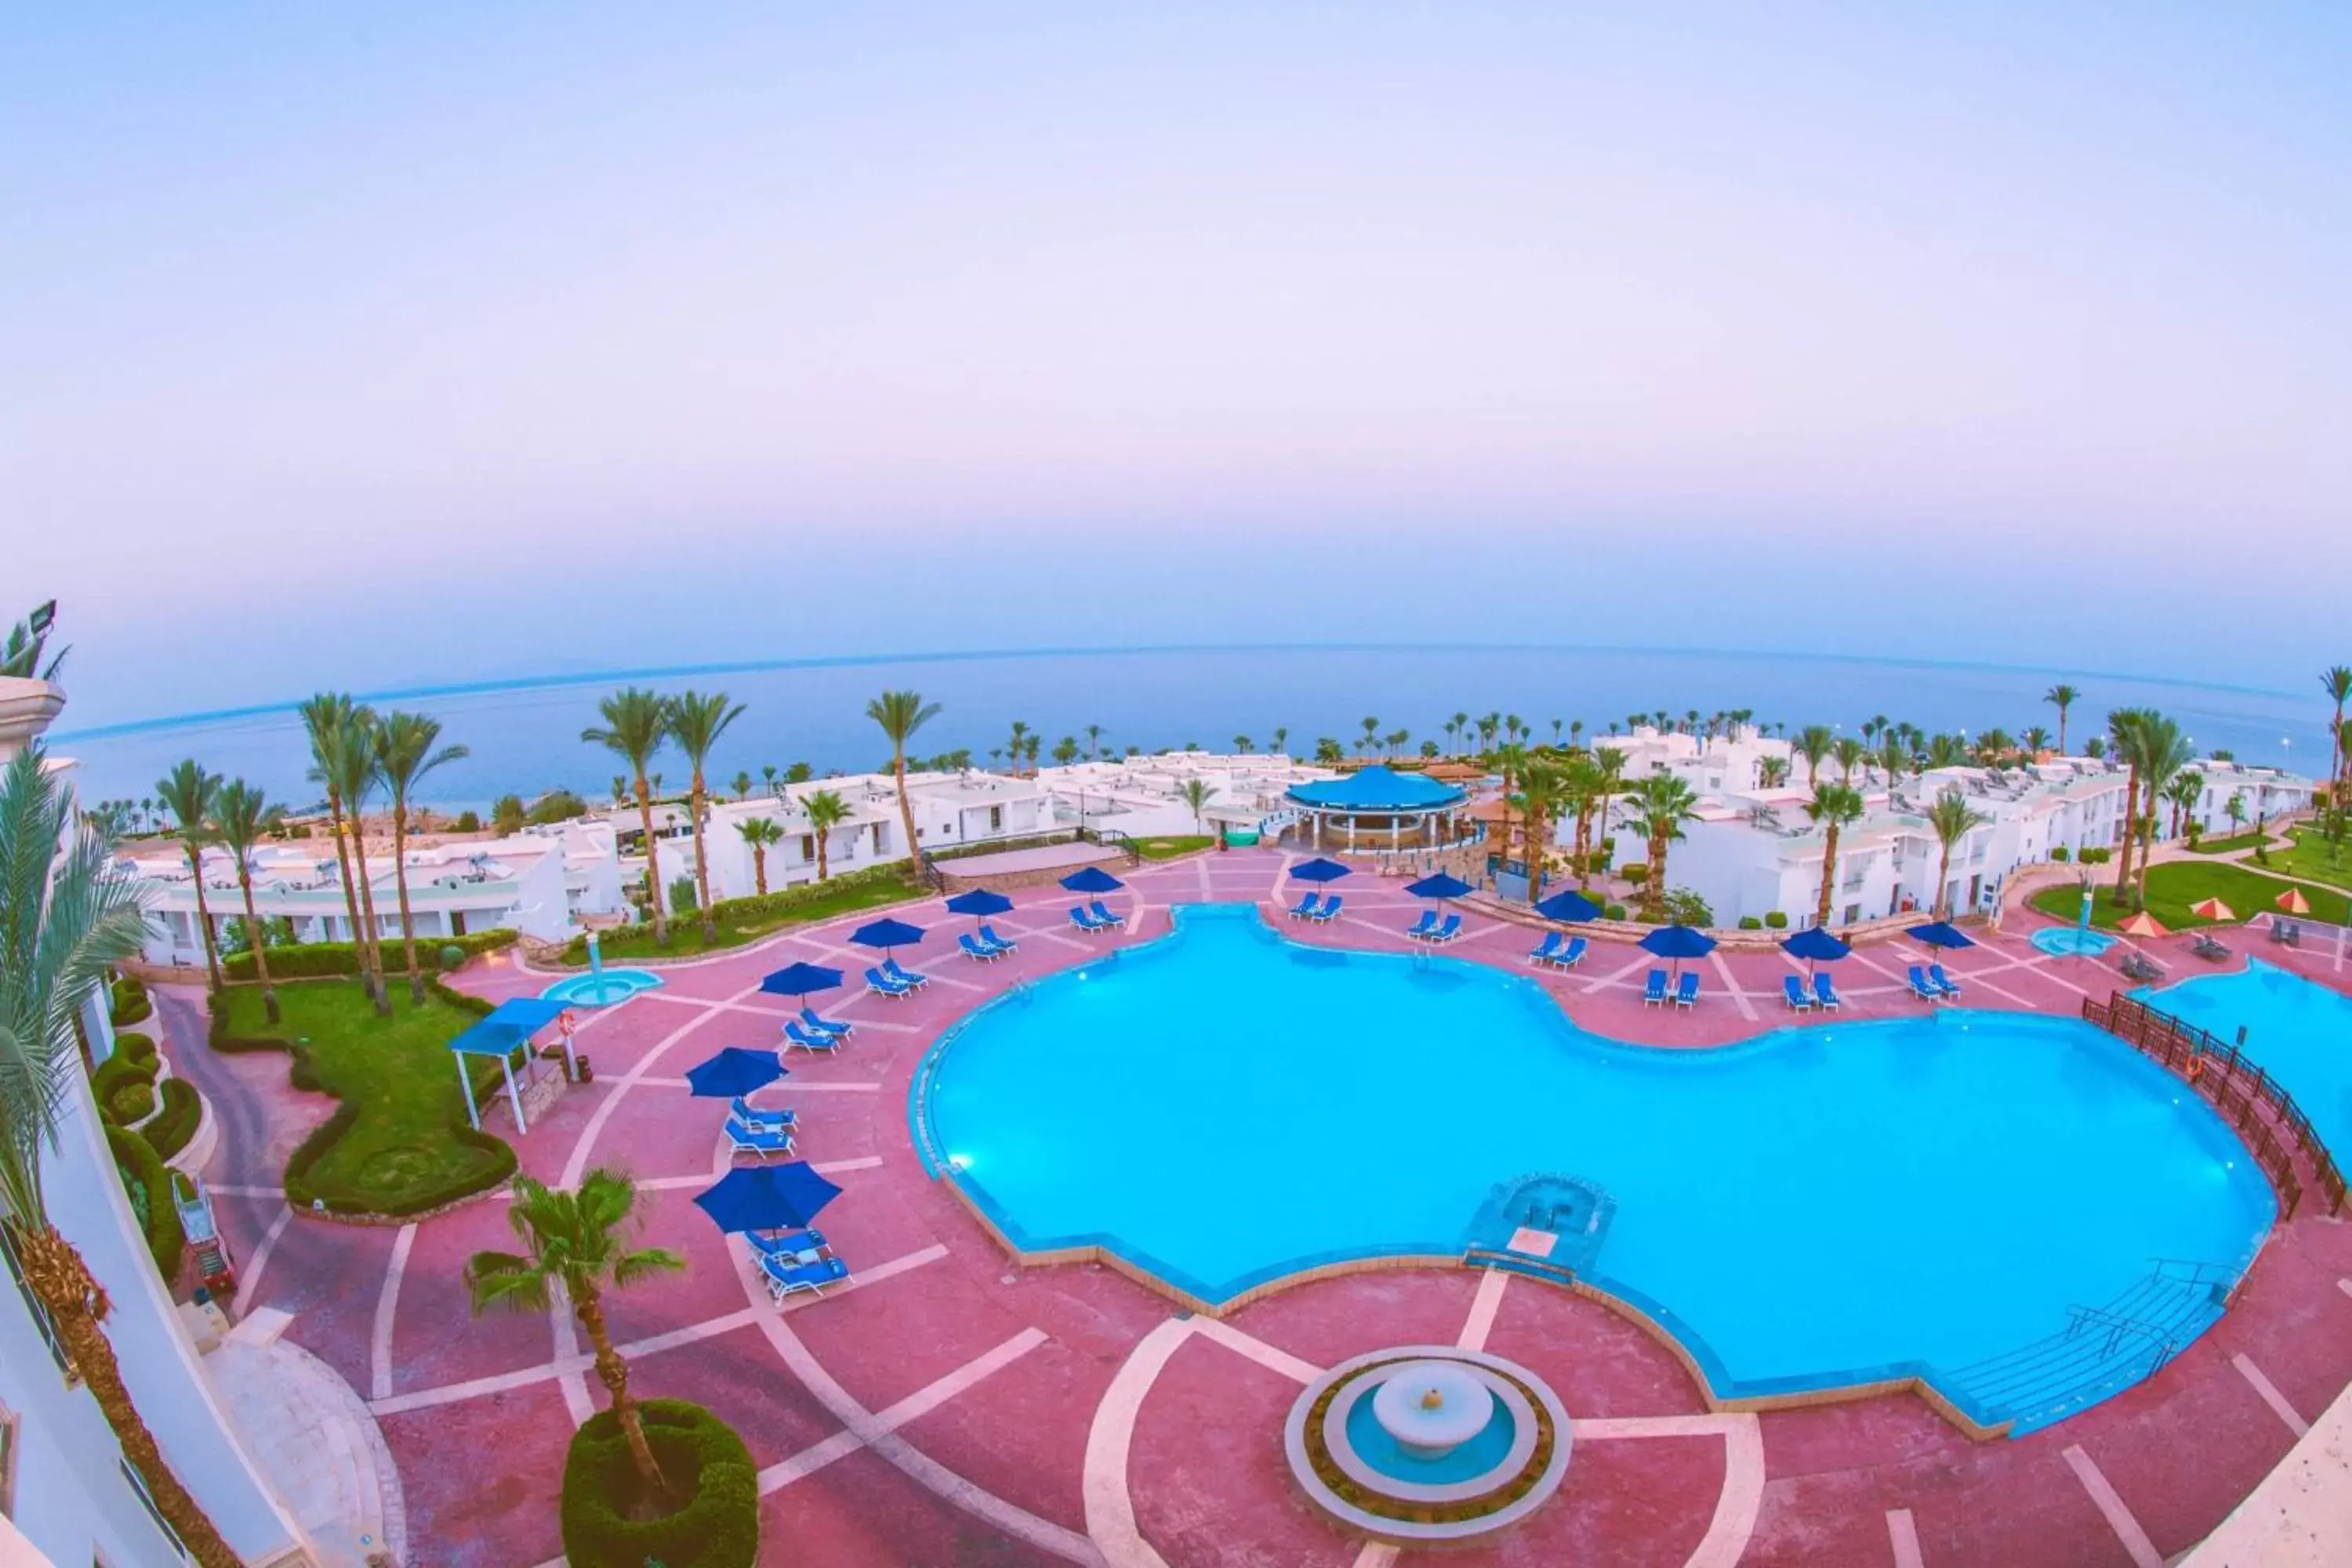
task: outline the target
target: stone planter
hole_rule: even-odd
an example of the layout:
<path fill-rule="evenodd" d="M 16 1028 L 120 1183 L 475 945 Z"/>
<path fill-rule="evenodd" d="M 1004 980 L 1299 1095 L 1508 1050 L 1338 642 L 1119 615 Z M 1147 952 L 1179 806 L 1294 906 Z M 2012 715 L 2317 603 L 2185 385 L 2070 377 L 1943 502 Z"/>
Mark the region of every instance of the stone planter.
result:
<path fill-rule="evenodd" d="M 49 727 L 67 701 L 64 689 L 47 682 L 26 678 L 0 678 L 0 763 L 15 756 Z"/>

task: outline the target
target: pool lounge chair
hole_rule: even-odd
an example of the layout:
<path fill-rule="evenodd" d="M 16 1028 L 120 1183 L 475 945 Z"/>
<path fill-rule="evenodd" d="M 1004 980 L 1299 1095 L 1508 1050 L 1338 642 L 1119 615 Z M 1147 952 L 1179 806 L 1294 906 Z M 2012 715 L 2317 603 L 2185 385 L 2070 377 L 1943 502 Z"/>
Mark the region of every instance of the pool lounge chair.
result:
<path fill-rule="evenodd" d="M 1573 969 L 1586 955 L 1589 950 L 1589 940 L 1580 935 L 1571 939 L 1551 962 L 1561 970 Z"/>
<path fill-rule="evenodd" d="M 2273 919 L 2271 924 L 2269 933 L 2271 942 L 2292 947 L 2300 947 L 2300 928 L 2293 922 Z"/>
<path fill-rule="evenodd" d="M 1320 893 L 1309 890 L 1298 904 L 1286 910 L 1289 917 L 1295 920 L 1312 918 L 1319 906 Z"/>
<path fill-rule="evenodd" d="M 1001 953 L 1009 953 L 1017 950 L 1019 944 L 1017 941 L 1002 938 L 993 929 L 992 923 L 982 923 L 977 931 L 982 944 Z"/>
<path fill-rule="evenodd" d="M 1463 917 L 1458 913 L 1449 913 L 1443 924 L 1431 933 L 1427 940 L 1433 944 L 1448 943 L 1460 936 L 1463 926 Z"/>
<path fill-rule="evenodd" d="M 1814 1005 L 1813 998 L 1804 991 L 1800 976 L 1793 974 L 1783 975 L 1784 999 L 1789 1009 L 1797 1012 L 1810 1011 Z"/>
<path fill-rule="evenodd" d="M 886 957 L 882 968 L 889 977 L 911 988 L 919 989 L 929 983 L 929 976 L 919 973 L 908 971 L 899 966 L 894 957 Z"/>
<path fill-rule="evenodd" d="M 962 933 L 958 936 L 959 949 L 969 958 L 976 962 L 992 963 L 1003 956 L 1002 952 L 984 946 L 970 933 Z"/>
<path fill-rule="evenodd" d="M 1842 1009 L 1842 999 L 1836 993 L 1830 973 L 1825 971 L 1817 971 L 1813 977 L 1812 988 L 1816 1005 L 1823 1009 L 1832 1010 Z"/>
<path fill-rule="evenodd" d="M 1699 995 L 1700 980 L 1696 970 L 1684 970 L 1681 974 L 1674 997 L 1675 1005 L 1679 1008 L 1688 1008 L 1694 1005 Z"/>
<path fill-rule="evenodd" d="M 1667 999 L 1667 975 L 1665 970 L 1653 969 L 1648 972 L 1644 984 L 1643 1000 L 1644 1005 L 1662 1005 Z"/>
<path fill-rule="evenodd" d="M 1908 966 L 1907 983 L 1914 994 L 1919 998 L 1932 1002 L 1944 1000 L 1943 993 L 1929 981 L 1921 966 L 1917 964 Z"/>
<path fill-rule="evenodd" d="M 832 1254 L 830 1245 L 822 1233 L 812 1227 L 796 1231 L 764 1235 L 758 1232 L 745 1232 L 745 1237 L 756 1253 L 768 1257 L 803 1262 Z"/>
<path fill-rule="evenodd" d="M 1311 918 L 1314 923 L 1328 923 L 1338 916 L 1345 901 L 1341 895 L 1333 894 L 1328 896 L 1323 905 Z"/>
<path fill-rule="evenodd" d="M 896 981 L 877 968 L 868 967 L 863 974 L 870 992 L 890 998 L 902 998 L 912 994 L 914 987 Z M 790 1026 L 788 1022 L 787 1032 L 789 1036 Z"/>
<path fill-rule="evenodd" d="M 842 1043 L 840 1037 L 803 1030 L 796 1020 L 787 1020 L 782 1027 L 786 1052 L 797 1048 L 814 1053 L 829 1055 L 838 1050 Z"/>
<path fill-rule="evenodd" d="M 2139 952 L 2134 951 L 2126 953 L 2118 966 L 2127 978 L 2141 982 L 2151 982 L 2161 979 L 2164 972 L 2160 966 Z"/>
<path fill-rule="evenodd" d="M 824 1285 L 847 1282 L 851 1277 L 847 1267 L 837 1258 L 827 1258 L 807 1264 L 790 1263 L 782 1258 L 761 1255 L 758 1262 L 771 1299 L 779 1305 L 794 1294 L 821 1295 Z"/>
<path fill-rule="evenodd" d="M 1098 899 L 1089 901 L 1088 911 L 1103 929 L 1108 930 L 1124 928 L 1124 919 L 1113 913 Z"/>
<path fill-rule="evenodd" d="M 2197 956 L 2214 962 L 2221 962 L 2228 959 L 2231 954 L 2231 949 L 2209 933 L 2200 932 L 2191 949 Z"/>
<path fill-rule="evenodd" d="M 725 1132 L 730 1143 L 730 1157 L 746 1153 L 755 1154 L 763 1162 L 771 1155 L 789 1156 L 795 1152 L 795 1142 L 791 1132 L 780 1130 L 772 1131 L 745 1126 L 730 1116 L 725 1126 Z"/>
<path fill-rule="evenodd" d="M 1561 933 L 1557 931 L 1549 931 L 1541 945 L 1528 952 L 1528 957 L 1530 962 L 1540 963 L 1550 963 L 1559 957 L 1562 940 Z M 1433 924 L 1435 917 L 1433 912 L 1424 917 L 1424 924 Z"/>
<path fill-rule="evenodd" d="M 796 1112 L 789 1109 L 770 1110 L 752 1107 L 743 1096 L 735 1096 L 730 1101 L 730 1115 L 734 1121 L 753 1130 L 793 1131 L 797 1127 Z"/>
<path fill-rule="evenodd" d="M 830 1035 L 845 1039 L 853 1033 L 856 1025 L 847 1021 L 828 1020 L 821 1016 L 810 1006 L 804 1004 L 800 1010 L 799 1020 L 810 1033 Z"/>
<path fill-rule="evenodd" d="M 1927 976 L 1930 982 L 1940 994 L 1948 998 L 1959 998 L 1963 994 L 1963 987 L 1950 979 L 1940 963 L 1931 963 L 1927 970 Z"/>
<path fill-rule="evenodd" d="M 1424 939 L 1430 936 L 1436 928 L 1440 917 L 1435 910 L 1423 910 L 1417 923 L 1406 930 L 1402 934 L 1412 939 Z"/>
<path fill-rule="evenodd" d="M 1072 925 L 1082 931 L 1089 933 L 1098 932 L 1107 928 L 1092 918 L 1081 906 L 1072 906 L 1068 911 L 1068 918 Z"/>

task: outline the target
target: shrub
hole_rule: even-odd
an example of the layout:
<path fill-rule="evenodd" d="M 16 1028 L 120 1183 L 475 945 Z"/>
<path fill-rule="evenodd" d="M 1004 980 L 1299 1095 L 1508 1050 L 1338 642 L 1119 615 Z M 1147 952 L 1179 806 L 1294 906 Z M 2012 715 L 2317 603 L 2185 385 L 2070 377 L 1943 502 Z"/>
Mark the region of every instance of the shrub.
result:
<path fill-rule="evenodd" d="M 1763 929 L 1762 921 L 1758 916 L 1743 915 L 1738 921 L 1738 930 L 1754 931 Z"/>
<path fill-rule="evenodd" d="M 185 1244 L 184 1231 L 172 1195 L 169 1173 L 153 1147 L 140 1133 L 117 1126 L 107 1126 L 105 1134 L 131 1205 L 158 1268 L 167 1282 L 177 1278 Z"/>
<path fill-rule="evenodd" d="M 92 1091 L 103 1120 L 117 1126 L 127 1126 L 146 1117 L 155 1107 L 153 1084 L 159 1071 L 151 1043 L 144 1062 L 118 1052 L 91 1073 Z"/>
<path fill-rule="evenodd" d="M 824 880 L 796 884 L 761 895 L 714 900 L 710 911 L 715 921 L 753 928 L 767 921 L 781 921 L 800 907 L 840 894 L 878 885 L 894 884 L 907 888 L 910 897 L 916 889 L 908 879 L 908 863 L 897 862 L 835 876 Z M 600 933 L 600 941 L 616 945 L 628 939 L 650 937 L 649 921 L 606 929 Z M 562 950 L 562 960 L 571 964 L 586 963 L 585 937 L 574 936 Z"/>
<path fill-rule="evenodd" d="M 1627 908 L 1623 903 L 1611 902 L 1604 907 L 1604 918 L 1611 921 L 1621 921 L 1627 920 Z"/>
<path fill-rule="evenodd" d="M 139 1130 L 161 1159 L 168 1161 L 185 1148 L 195 1133 L 202 1121 L 202 1101 L 195 1089 L 184 1080 L 175 1077 L 163 1082 L 160 1089 L 160 1107 L 154 1119 Z"/>
<path fill-rule="evenodd" d="M 358 973 L 355 946 L 347 942 L 321 942 L 269 948 L 268 962 L 273 982 Z M 500 928 L 448 939 L 440 948 L 419 947 L 421 962 L 446 968 L 446 956 L 454 950 L 463 957 L 500 949 L 518 940 L 515 931 Z M 255 978 L 253 955 L 247 952 L 230 956 L 222 966 L 226 979 L 247 982 Z M 386 973 L 405 974 L 404 945 L 390 940 L 383 946 Z"/>
<path fill-rule="evenodd" d="M 2070 852 L 2067 846 L 2062 844 L 2053 847 L 2049 857 L 2053 862 L 2065 863 L 2070 859 Z"/>
<path fill-rule="evenodd" d="M 1649 872 L 1649 868 L 1645 863 L 1634 862 L 1619 868 L 1618 874 L 1635 886 L 1641 886 L 1645 882 Z"/>
<path fill-rule="evenodd" d="M 548 792 L 531 803 L 525 818 L 530 825 L 547 826 L 584 816 L 589 808 L 582 797 L 568 789 L 557 788 Z"/>
<path fill-rule="evenodd" d="M 457 833 L 469 834 L 480 831 L 481 826 L 479 815 L 476 810 L 468 809 L 460 813 L 456 819 L 452 830 Z"/>
<path fill-rule="evenodd" d="M 2079 862 L 2085 865 L 2095 865 L 2108 863 L 2112 858 L 2113 851 L 2111 847 L 2083 847 L 2078 856 Z"/>
<path fill-rule="evenodd" d="M 127 1031 L 116 1036 L 114 1057 L 136 1065 L 144 1070 L 152 1078 L 158 1068 L 158 1050 L 152 1037 L 142 1032 Z"/>
<path fill-rule="evenodd" d="M 654 1398 L 638 1405 L 647 1441 L 670 1484 L 691 1498 L 682 1510 L 659 1519 L 631 1518 L 638 1486 L 627 1444 L 611 1410 L 600 1410 L 581 1426 L 571 1444 L 562 1481 L 560 1521 L 566 1559 L 575 1568 L 639 1568 L 655 1562 L 666 1568 L 752 1568 L 759 1545 L 758 1478 L 746 1447 L 731 1427 L 700 1405 L 681 1400 Z"/>
<path fill-rule="evenodd" d="M 1664 893 L 1662 900 L 1664 913 L 1669 923 L 1696 927 L 1708 927 L 1714 925 L 1714 917 L 1710 907 L 1703 898 L 1691 889 L 1676 889 Z"/>
<path fill-rule="evenodd" d="M 453 944 L 444 944 L 437 952 L 438 968 L 445 973 L 451 972 L 462 966 L 469 955 L 463 947 Z"/>
<path fill-rule="evenodd" d="M 1768 912 L 1763 918 L 1765 928 L 1777 931 L 1786 929 L 1789 923 L 1789 917 L 1785 911 L 1776 910 Z"/>
<path fill-rule="evenodd" d="M 119 1028 L 142 1022 L 152 1015 L 152 1005 L 143 984 L 134 977 L 126 976 L 113 984 L 110 998 L 110 1015 L 112 1023 Z"/>
<path fill-rule="evenodd" d="M 674 879 L 669 887 L 669 908 L 672 913 L 680 915 L 695 911 L 698 906 L 696 879 L 689 874 L 683 874 Z"/>
<path fill-rule="evenodd" d="M 511 835 L 519 832 L 525 824 L 525 806 L 520 796 L 510 794 L 498 798 L 493 806 L 493 827 L 502 835 Z"/>

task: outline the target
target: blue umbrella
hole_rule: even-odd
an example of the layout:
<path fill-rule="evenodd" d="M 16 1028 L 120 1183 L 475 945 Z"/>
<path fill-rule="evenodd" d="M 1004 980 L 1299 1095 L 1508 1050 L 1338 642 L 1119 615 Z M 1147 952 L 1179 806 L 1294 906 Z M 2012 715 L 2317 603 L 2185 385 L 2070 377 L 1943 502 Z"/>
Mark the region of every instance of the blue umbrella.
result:
<path fill-rule="evenodd" d="M 803 998 L 809 993 L 839 987 L 844 978 L 841 970 L 803 962 L 797 962 L 786 968 L 771 973 L 763 978 L 760 987 L 761 992 Z"/>
<path fill-rule="evenodd" d="M 1677 978 L 1680 962 L 1685 959 L 1696 959 L 1712 951 L 1717 944 L 1713 939 L 1694 929 L 1678 925 L 1670 925 L 1654 930 L 1643 937 L 1639 945 L 1654 955 L 1670 958 Z"/>
<path fill-rule="evenodd" d="M 1601 907 L 1577 891 L 1570 889 L 1553 895 L 1533 905 L 1534 911 L 1547 920 L 1573 923 L 1580 923 L 1601 918 L 1604 912 Z"/>
<path fill-rule="evenodd" d="M 1851 952 L 1850 945 L 1822 928 L 1815 927 L 1800 931 L 1779 943 L 1781 949 L 1792 957 L 1806 960 L 1809 973 L 1812 973 L 1818 962 L 1842 959 Z"/>
<path fill-rule="evenodd" d="M 803 1228 L 842 1190 L 802 1161 L 734 1169 L 693 1200 L 725 1232 Z"/>
<path fill-rule="evenodd" d="M 976 889 L 957 895 L 947 900 L 945 907 L 949 912 L 975 917 L 987 917 L 1005 913 L 1014 909 L 1013 901 L 1003 894 L 985 889 Z"/>
<path fill-rule="evenodd" d="M 730 1098 L 751 1093 L 787 1075 L 776 1052 L 729 1047 L 686 1073 L 694 1098 Z"/>
<path fill-rule="evenodd" d="M 1350 868 L 1328 858 L 1318 858 L 1299 864 L 1292 868 L 1288 874 L 1293 879 L 1319 884 L 1331 882 L 1351 874 Z"/>
<path fill-rule="evenodd" d="M 1906 929 L 1906 934 L 1931 947 L 1958 950 L 1976 945 L 1970 938 L 1947 922 L 1936 921 Z"/>
<path fill-rule="evenodd" d="M 1060 886 L 1076 893 L 1099 895 L 1117 890 L 1124 887 L 1123 882 L 1097 866 L 1089 865 L 1060 879 Z"/>
<path fill-rule="evenodd" d="M 1409 884 L 1405 890 L 1411 895 L 1418 898 L 1442 900 L 1459 898 L 1473 890 L 1470 885 L 1449 874 L 1440 872 Z"/>
<path fill-rule="evenodd" d="M 885 919 L 866 925 L 852 933 L 850 940 L 858 944 L 887 951 L 898 945 L 906 945 L 919 942 L 925 933 L 922 929 L 894 919 Z"/>

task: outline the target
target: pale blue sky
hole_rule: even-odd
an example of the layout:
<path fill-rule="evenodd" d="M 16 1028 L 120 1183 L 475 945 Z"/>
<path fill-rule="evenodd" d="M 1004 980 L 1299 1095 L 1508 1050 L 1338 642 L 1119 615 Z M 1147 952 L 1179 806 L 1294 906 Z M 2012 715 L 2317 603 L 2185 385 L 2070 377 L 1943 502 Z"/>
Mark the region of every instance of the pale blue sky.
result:
<path fill-rule="evenodd" d="M 0 27 L 0 457 L 11 597 L 66 599 L 78 721 L 92 723 L 309 691 L 676 660 L 1033 644 L 1438 636 L 2014 658 L 2285 685 L 2341 657 L 2352 500 L 2352 12 L 2344 7 L 1251 5 L 528 7 L 19 7 Z"/>

